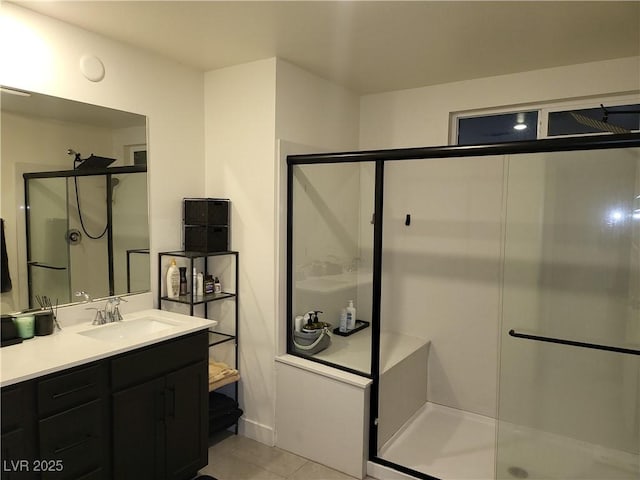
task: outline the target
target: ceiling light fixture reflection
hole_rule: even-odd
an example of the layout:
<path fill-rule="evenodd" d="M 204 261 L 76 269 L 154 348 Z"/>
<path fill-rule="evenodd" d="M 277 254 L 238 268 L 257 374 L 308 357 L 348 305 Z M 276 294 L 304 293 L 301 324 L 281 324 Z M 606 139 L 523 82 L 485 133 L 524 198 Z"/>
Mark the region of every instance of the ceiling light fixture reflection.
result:
<path fill-rule="evenodd" d="M 608 217 L 608 224 L 611 226 L 622 223 L 624 220 L 625 216 L 623 211 L 619 209 L 614 209 L 609 212 Z"/>
<path fill-rule="evenodd" d="M 525 122 L 525 116 L 524 112 L 518 112 L 516 118 L 516 123 L 513 128 L 518 131 L 520 131 L 524 130 L 528 128 Z"/>

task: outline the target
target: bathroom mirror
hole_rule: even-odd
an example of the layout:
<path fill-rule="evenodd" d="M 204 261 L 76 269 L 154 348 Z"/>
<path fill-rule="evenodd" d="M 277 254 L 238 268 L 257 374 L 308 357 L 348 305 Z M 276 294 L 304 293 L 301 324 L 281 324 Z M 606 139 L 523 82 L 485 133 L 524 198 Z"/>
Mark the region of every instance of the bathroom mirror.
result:
<path fill-rule="evenodd" d="M 0 215 L 3 221 L 2 281 L 0 312 L 9 313 L 39 307 L 42 302 L 65 304 L 83 301 L 75 292 L 84 291 L 94 298 L 148 291 L 150 287 L 146 144 L 147 140 L 147 122 L 145 116 L 65 99 L 3 87 L 1 91 L 1 192 Z"/>

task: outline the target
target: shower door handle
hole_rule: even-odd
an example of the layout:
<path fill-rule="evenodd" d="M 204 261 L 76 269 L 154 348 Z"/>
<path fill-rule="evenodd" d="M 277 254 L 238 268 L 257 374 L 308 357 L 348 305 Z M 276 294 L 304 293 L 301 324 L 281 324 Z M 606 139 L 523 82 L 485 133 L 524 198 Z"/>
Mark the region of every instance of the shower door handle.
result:
<path fill-rule="evenodd" d="M 640 355 L 640 348 L 627 348 L 605 345 L 577 341 L 536 335 L 516 332 L 516 331 L 512 329 L 508 332 L 511 337 L 544 342 L 551 343 L 573 346 L 583 348 L 593 349 L 613 352 L 634 355 Z"/>

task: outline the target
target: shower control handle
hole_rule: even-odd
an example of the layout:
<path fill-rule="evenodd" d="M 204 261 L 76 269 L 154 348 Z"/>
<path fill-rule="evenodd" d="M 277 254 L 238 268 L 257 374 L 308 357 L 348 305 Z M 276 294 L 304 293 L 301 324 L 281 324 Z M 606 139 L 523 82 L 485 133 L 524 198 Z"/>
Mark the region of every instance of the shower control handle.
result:
<path fill-rule="evenodd" d="M 80 243 L 82 239 L 82 235 L 80 231 L 76 229 L 71 229 L 67 231 L 66 238 L 68 244 L 71 245 L 76 245 Z"/>

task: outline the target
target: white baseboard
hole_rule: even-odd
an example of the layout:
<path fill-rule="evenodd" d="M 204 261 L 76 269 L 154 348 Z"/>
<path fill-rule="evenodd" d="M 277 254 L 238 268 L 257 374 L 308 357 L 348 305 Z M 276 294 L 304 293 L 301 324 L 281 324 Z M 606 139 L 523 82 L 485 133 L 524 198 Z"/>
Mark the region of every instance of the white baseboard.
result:
<path fill-rule="evenodd" d="M 274 428 L 269 426 L 260 424 L 250 419 L 240 418 L 238 426 L 239 426 L 239 434 L 273 447 L 275 444 L 275 433 Z"/>

